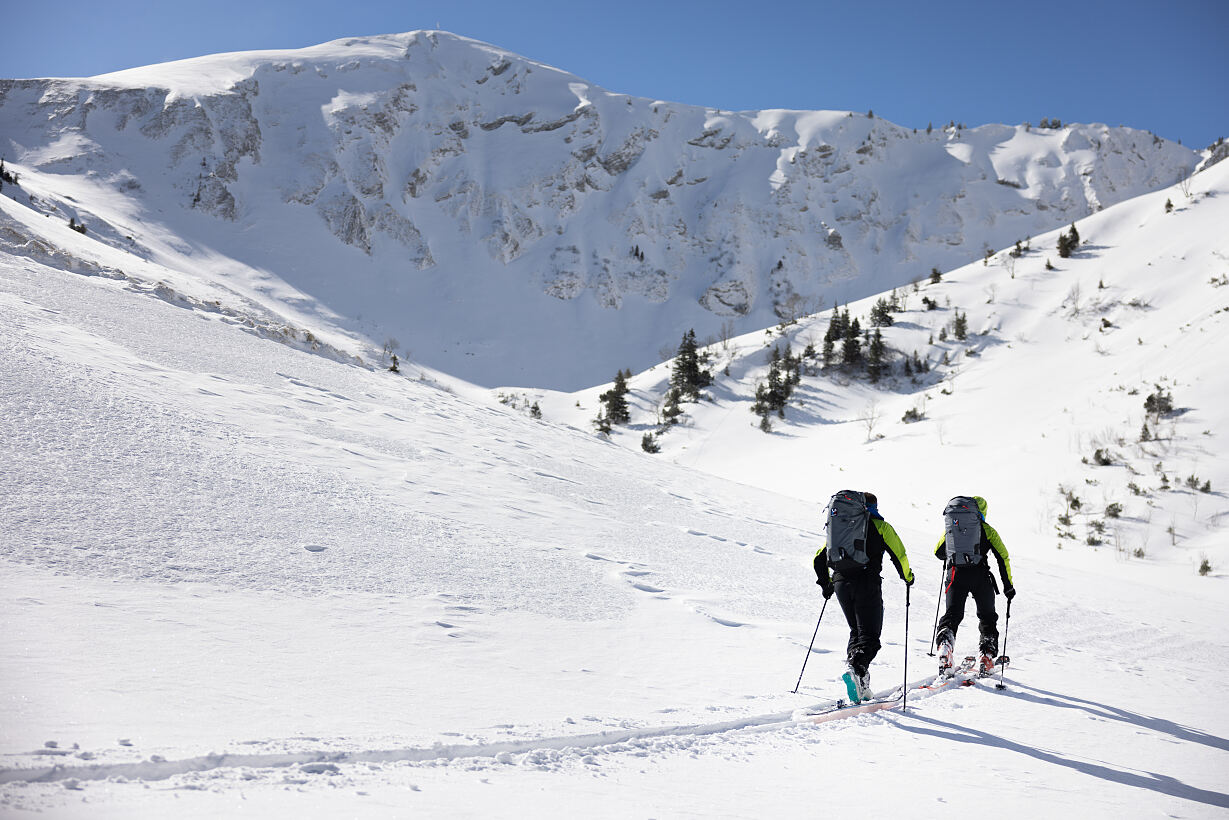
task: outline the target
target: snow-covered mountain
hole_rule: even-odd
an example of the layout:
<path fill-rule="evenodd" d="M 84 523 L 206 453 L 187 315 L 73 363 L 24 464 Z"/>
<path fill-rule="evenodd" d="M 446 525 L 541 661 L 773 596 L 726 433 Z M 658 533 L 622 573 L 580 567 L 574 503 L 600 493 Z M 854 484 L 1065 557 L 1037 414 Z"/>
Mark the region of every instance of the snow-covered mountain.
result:
<path fill-rule="evenodd" d="M 126 254 L 29 207 L 40 180 L 0 203 L 0 614 L 0 813 L 16 817 L 448 817 L 812 817 L 816 812 L 920 817 L 994 813 L 1013 820 L 1053 815 L 1222 817 L 1227 807 L 1226 618 L 1227 356 L 1229 165 L 1216 166 L 1180 189 L 1140 197 L 1079 222 L 1083 242 L 1068 260 L 1050 254 L 1054 235 L 1038 236 L 1019 258 L 997 255 L 918 287 L 884 332 L 898 368 L 876 387 L 841 371 L 807 374 L 770 436 L 747 410 L 771 343 L 799 348 L 827 317 L 807 318 L 714 347 L 717 382 L 650 456 L 637 448 L 665 384 L 663 367 L 632 376 L 635 430 L 593 435 L 596 393 L 529 392 L 503 407 L 488 393 L 409 366 L 399 374 L 362 365 L 338 352 L 354 340 L 337 330 L 320 339 L 216 302 L 226 296 L 152 261 L 117 270 Z M 871 670 L 876 692 L 925 677 L 941 567 L 930 555 L 948 496 L 973 491 L 989 497 L 991 519 L 1010 549 L 1017 590 L 1009 622 L 998 603 L 1009 665 L 1003 691 L 982 683 L 909 700 L 908 707 L 816 726 L 803 712 L 836 696 L 847 632 L 834 605 L 825 609 L 811 571 L 825 497 L 843 487 L 872 489 L 904 541 L 918 579 L 910 593 L 886 570 L 884 646 Z M 914 383 L 901 372 L 899 354 L 916 350 L 932 367 Z M 1144 402 L 1160 385 L 1174 405 L 1149 419 Z M 957 309 L 968 315 L 968 338 L 942 341 Z M 974 647 L 971 610 L 958 637 L 960 653 Z M 539 401 L 542 420 L 524 413 L 524 400 Z"/>
<path fill-rule="evenodd" d="M 1229 807 L 1229 714 L 1226 710 L 1229 429 L 1229 162 L 1113 205 L 1105 189 L 1065 210 L 1042 192 L 1079 166 L 1072 153 L 1047 166 L 1028 145 L 1139 136 L 1118 129 L 1004 130 L 998 153 L 988 147 L 996 127 L 916 136 L 860 114 L 723 115 L 659 103 L 674 116 L 622 171 L 601 165 L 632 132 L 582 131 L 648 117 L 654 104 L 610 95 L 548 69 L 452 36 L 422 34 L 337 43 L 292 54 L 230 55 L 89 80 L 22 81 L 4 86 L 5 183 L 0 194 L 0 719 L 0 815 L 18 817 L 671 817 L 956 816 L 1221 817 Z M 849 190 L 913 200 L 892 170 L 938 168 L 918 193 L 919 234 L 839 223 L 840 249 L 820 225 L 806 258 L 843 253 L 850 297 L 849 312 L 866 325 L 875 302 L 891 300 L 886 372 L 872 385 L 861 368 L 804 356 L 799 383 L 766 434 L 750 409 L 773 352 L 821 350 L 832 311 L 783 319 L 761 303 L 729 318 L 699 304 L 720 282 L 702 262 L 684 264 L 660 304 L 623 292 L 621 308 L 603 306 L 586 278 L 574 299 L 544 293 L 529 263 L 564 236 L 637 244 L 623 217 L 657 163 L 667 194 L 642 208 L 677 208 L 687 232 L 656 228 L 690 255 L 721 220 L 781 241 L 749 216 L 806 187 L 817 198 L 779 212 L 801 221 L 847 191 L 787 167 L 774 189 L 768 121 L 799 130 L 795 169 L 824 142 L 849 160 Z M 871 670 L 876 692 L 933 677 L 930 641 L 942 570 L 932 555 L 947 497 L 978 492 L 1011 553 L 1016 599 L 998 610 L 1008 665 L 1002 683 L 912 693 L 907 706 L 817 726 L 806 713 L 838 696 L 847 632 L 835 604 L 824 605 L 811 569 L 827 497 L 843 487 L 873 490 L 905 545 L 918 581 L 908 590 L 885 569 L 883 647 Z M 562 392 L 609 363 L 584 346 L 610 343 L 621 367 L 656 334 L 672 351 L 693 317 L 735 322 L 706 350 L 714 381 L 668 431 L 658 425 L 670 363 L 631 374 L 631 422 L 599 437 L 591 423 L 610 384 Z M 503 263 L 485 204 L 513 189 L 533 225 L 548 209 L 530 195 L 550 156 L 528 145 L 565 137 L 598 153 L 574 161 L 601 186 L 574 188 L 577 211 Z M 458 152 L 424 173 L 420 197 L 353 188 L 375 156 L 417 158 L 378 180 L 411 180 L 427 155 L 374 147 L 419 133 L 398 119 L 445 108 L 437 93 L 464 75 L 488 108 L 460 120 Z M 991 232 L 1062 214 L 1018 247 L 1014 229 L 988 255 L 925 239 L 940 211 Z M 1086 149 L 1090 181 L 1151 172 L 1150 149 L 1177 173 L 1194 155 L 1144 137 L 1138 156 Z M 904 277 L 857 267 L 913 247 L 972 261 Z M 412 316 L 424 354 L 393 372 L 381 346 L 396 317 Z M 731 135 L 666 164 L 668 142 L 712 117 Z M 389 82 L 409 75 L 432 103 L 382 119 Z M 416 227 L 435 264 L 424 269 L 382 219 L 381 202 Z M 532 386 L 491 391 L 455 377 L 506 373 L 524 358 Z M 523 164 L 491 162 L 503 137 L 524 141 Z M 579 84 L 559 109 L 543 78 Z M 972 651 L 977 626 L 970 606 L 956 648 Z M 1081 239 L 1067 259 L 1055 247 L 1073 221 Z M 360 126 L 361 94 L 389 128 Z M 339 224 L 328 204 L 348 195 L 357 203 Z M 478 186 L 435 200 L 462 176 Z M 998 164 L 1019 148 L 1021 177 Z M 579 112 L 552 131 L 525 128 Z M 714 176 L 688 187 L 694 166 Z M 483 339 L 499 349 L 468 357 Z M 1025 210 L 998 212 L 998 196 Z"/>
<path fill-rule="evenodd" d="M 229 291 L 232 297 L 300 325 L 329 324 L 361 336 L 475 383 L 578 389 L 607 379 L 618 368 L 642 369 L 661 360 L 688 327 L 704 338 L 744 333 L 952 268 L 1187 176 L 1201 154 L 1144 132 L 1106 125 L 939 127 L 912 132 L 865 112 L 728 112 L 621 95 L 498 48 L 442 32 L 423 32 L 343 40 L 307 49 L 218 55 L 85 78 L 0 81 L 0 151 L 13 169 L 39 185 L 37 209 L 84 225 L 96 239 Z"/>

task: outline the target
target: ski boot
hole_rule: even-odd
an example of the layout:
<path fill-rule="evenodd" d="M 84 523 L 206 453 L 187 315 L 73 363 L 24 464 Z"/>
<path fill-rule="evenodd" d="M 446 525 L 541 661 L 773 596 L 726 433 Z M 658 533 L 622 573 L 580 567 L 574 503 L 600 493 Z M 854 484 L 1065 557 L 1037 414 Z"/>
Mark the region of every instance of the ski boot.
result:
<path fill-rule="evenodd" d="M 950 641 L 946 640 L 939 645 L 939 674 L 943 676 L 949 676 L 953 674 L 954 651 L 954 647 Z"/>
<path fill-rule="evenodd" d="M 995 664 L 994 660 L 989 654 L 983 653 L 979 656 L 978 667 L 978 676 L 984 678 L 993 675 Z"/>
<path fill-rule="evenodd" d="M 859 700 L 863 702 L 873 700 L 875 696 L 871 688 L 869 671 L 859 676 L 855 676 L 855 682 L 857 687 Z"/>
<path fill-rule="evenodd" d="M 860 678 L 852 666 L 847 665 L 846 670 L 841 677 L 841 679 L 845 685 L 849 703 L 854 704 L 860 703 L 863 699 L 860 694 L 860 688 L 859 684 Z"/>

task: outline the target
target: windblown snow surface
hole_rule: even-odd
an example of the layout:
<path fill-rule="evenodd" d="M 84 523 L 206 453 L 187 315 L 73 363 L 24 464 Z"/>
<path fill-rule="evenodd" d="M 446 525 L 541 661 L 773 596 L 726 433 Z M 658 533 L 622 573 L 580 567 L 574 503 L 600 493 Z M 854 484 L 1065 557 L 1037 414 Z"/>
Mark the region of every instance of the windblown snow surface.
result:
<path fill-rule="evenodd" d="M 664 391 L 665 365 L 633 376 L 633 424 L 602 439 L 591 428 L 599 391 L 496 395 L 406 362 L 399 374 L 374 366 L 370 348 L 318 317 L 310 328 L 281 320 L 224 291 L 77 233 L 29 207 L 38 180 L 0 196 L 0 811 L 7 817 L 676 817 L 939 816 L 1225 817 L 1229 804 L 1226 488 L 1229 167 L 1197 173 L 1189 187 L 1138 197 L 1080 222 L 1083 246 L 1061 261 L 1048 234 L 1017 259 L 1002 253 L 919 286 L 884 335 L 891 349 L 924 355 L 933 367 L 915 383 L 897 373 L 875 387 L 835 372 L 808 374 L 770 435 L 747 412 L 771 344 L 822 339 L 826 314 L 714 346 L 715 384 L 652 456 L 638 449 Z M 793 693 L 822 602 L 810 568 L 828 494 L 846 487 L 876 490 L 919 575 L 911 593 L 886 569 L 884 647 L 871 671 L 876 691 L 925 677 L 941 567 L 931 554 L 948 496 L 981 493 L 1011 553 L 1018 593 L 1006 631 L 1004 691 L 984 681 L 876 713 L 815 725 L 802 712 L 837 697 L 846 632 L 835 605 L 825 609 L 798 693 Z M 967 341 L 938 339 L 957 307 L 970 317 Z M 1148 420 L 1143 403 L 1161 385 L 1175 410 Z M 969 608 L 957 653 L 974 651 L 975 619 Z"/>

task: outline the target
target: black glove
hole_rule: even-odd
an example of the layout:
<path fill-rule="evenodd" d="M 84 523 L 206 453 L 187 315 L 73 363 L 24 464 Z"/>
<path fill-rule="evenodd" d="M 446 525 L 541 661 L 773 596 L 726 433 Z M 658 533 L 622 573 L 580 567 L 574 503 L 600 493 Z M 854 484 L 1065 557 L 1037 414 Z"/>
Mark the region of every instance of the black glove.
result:
<path fill-rule="evenodd" d="M 911 576 L 911 577 L 905 580 L 906 585 L 907 587 L 911 587 L 915 581 L 915 577 Z"/>
<path fill-rule="evenodd" d="M 1008 601 L 1011 601 L 1015 597 L 1016 593 L 1014 586 L 1006 586 L 1004 590 L 1004 594 Z"/>
<path fill-rule="evenodd" d="M 834 592 L 834 585 L 830 583 L 826 584 L 821 579 L 817 579 L 816 583 L 821 586 L 823 596 L 825 600 L 830 599 Z"/>

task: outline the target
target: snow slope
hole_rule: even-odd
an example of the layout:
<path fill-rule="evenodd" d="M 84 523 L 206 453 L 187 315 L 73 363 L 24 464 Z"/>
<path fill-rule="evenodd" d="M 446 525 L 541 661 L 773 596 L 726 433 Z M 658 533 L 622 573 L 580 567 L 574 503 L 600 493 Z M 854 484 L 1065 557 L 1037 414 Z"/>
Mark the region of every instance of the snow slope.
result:
<path fill-rule="evenodd" d="M 798 320 L 710 347 L 715 380 L 705 402 L 686 405 L 685 423 L 659 436 L 663 457 L 721 476 L 804 498 L 815 498 L 815 481 L 799 481 L 841 470 L 850 486 L 879 486 L 881 494 L 908 497 L 916 492 L 919 471 L 938 491 L 926 510 L 963 488 L 989 497 L 995 518 L 1051 549 L 1094 545 L 1128 559 L 1138 552 L 1189 572 L 1208 556 L 1215 567 L 1229 563 L 1225 540 L 1229 471 L 1222 438 L 1229 427 L 1229 369 L 1229 238 L 1229 168 L 1217 166 L 1194 176 L 1189 195 L 1174 187 L 1115 206 L 1077 223 L 1083 245 L 1067 260 L 1056 253 L 1057 232 L 1038 236 L 1018 258 L 1007 248 L 989 258 L 897 292 L 907 309 L 894 314 L 895 324 L 881 329 L 893 370 L 876 386 L 838 366 L 825 370 L 813 359 L 783 418 L 773 417 L 774 433 L 765 435 L 750 411 L 757 385 L 765 381 L 772 349 L 820 350 L 831 313 Z M 632 425 L 614 430 L 611 440 L 638 451 L 644 432 L 655 432 L 669 377 L 668 364 L 632 377 Z M 537 400 L 545 414 L 582 427 L 596 415 L 604 385 L 574 394 L 523 392 L 524 401 Z M 1160 392 L 1173 398 L 1174 412 L 1154 416 L 1145 410 L 1146 397 Z M 866 329 L 876 295 L 847 306 Z M 905 376 L 904 359 L 915 355 L 931 367 L 925 374 Z M 968 317 L 969 338 L 960 342 L 951 333 L 956 312 Z M 1082 500 L 1067 525 L 1057 522 L 1067 509 L 1063 489 Z M 1030 503 L 994 504 L 995 497 L 1030 498 Z M 976 488 L 962 483 L 971 469 L 978 471 Z M 1121 504 L 1120 516 L 1105 515 L 1109 504 Z M 903 418 L 912 409 L 925 417 L 914 423 Z"/>
<path fill-rule="evenodd" d="M 289 304 L 307 316 L 295 324 L 327 323 L 477 384 L 579 389 L 607 379 L 617 368 L 648 368 L 688 327 L 714 338 L 727 326 L 741 334 L 950 268 L 1188 175 L 1202 155 L 1146 132 L 1103 125 L 939 127 L 916 133 L 867 114 L 838 111 L 727 112 L 618 94 L 493 46 L 438 31 L 346 39 L 301 50 L 216 55 L 89 78 L 0 81 L 0 152 L 37 196 L 35 207 L 59 220 L 82 222 L 95 238 L 280 312 Z"/>
<path fill-rule="evenodd" d="M 810 376 L 772 436 L 755 429 L 746 404 L 765 355 L 759 340 L 735 339 L 729 373 L 652 457 L 637 450 L 641 430 L 601 440 L 589 430 L 595 396 L 534 391 L 546 417 L 538 421 L 449 376 L 408 366 L 400 375 L 376 367 L 364 341 L 291 300 L 278 312 L 234 289 L 146 260 L 147 269 L 5 195 L 0 206 L 0 552 L 0 807 L 13 817 L 405 816 L 798 817 L 819 813 L 930 816 L 986 810 L 1007 818 L 1045 815 L 1222 817 L 1229 806 L 1224 563 L 1224 306 L 1226 173 L 1219 166 L 1195 177 L 1190 199 L 1162 191 L 1081 221 L 1082 249 L 1045 272 L 1052 237 L 1038 237 L 1010 275 L 1001 258 L 952 272 L 924 290 L 945 307 L 905 313 L 885 334 L 893 346 L 956 362 L 895 390 Z M 791 693 L 822 603 L 808 563 L 821 541 L 819 505 L 843 485 L 873 489 L 907 545 L 919 578 L 910 600 L 888 570 L 884 648 L 872 670 L 877 691 L 925 674 L 939 564 L 928 557 L 943 501 L 955 492 L 983 492 L 1012 555 L 1018 595 L 1007 633 L 1006 691 L 984 685 L 937 694 L 910 707 L 818 726 L 795 718 L 798 710 L 834 697 L 846 639 L 836 609 L 826 610 L 799 694 Z M 1066 482 L 1090 503 L 1122 499 L 1123 541 L 1147 533 L 1143 558 L 1081 543 L 1093 517 L 1076 513 L 1077 539 L 1056 535 L 1057 485 Z M 1164 418 L 1161 443 L 1135 443 L 1145 391 L 1164 378 L 1181 412 Z M 967 343 L 922 348 L 921 337 L 951 319 L 946 299 L 970 313 Z M 1148 465 L 1159 459 L 1173 479 L 1195 471 L 1213 491 L 1162 490 Z M 634 376 L 644 426 L 663 368 Z M 1102 428 L 1115 465 L 1081 464 Z M 925 420 L 905 427 L 895 419 L 925 393 Z M 884 409 L 877 429 L 858 422 L 872 397 Z M 787 335 L 822 330 L 824 318 L 785 327 Z M 1202 551 L 1213 566 L 1205 577 L 1192 564 Z M 958 652 L 973 648 L 967 619 Z M 1173 519 L 1175 545 L 1157 531 Z M 1146 495 L 1122 495 L 1132 478 Z"/>

